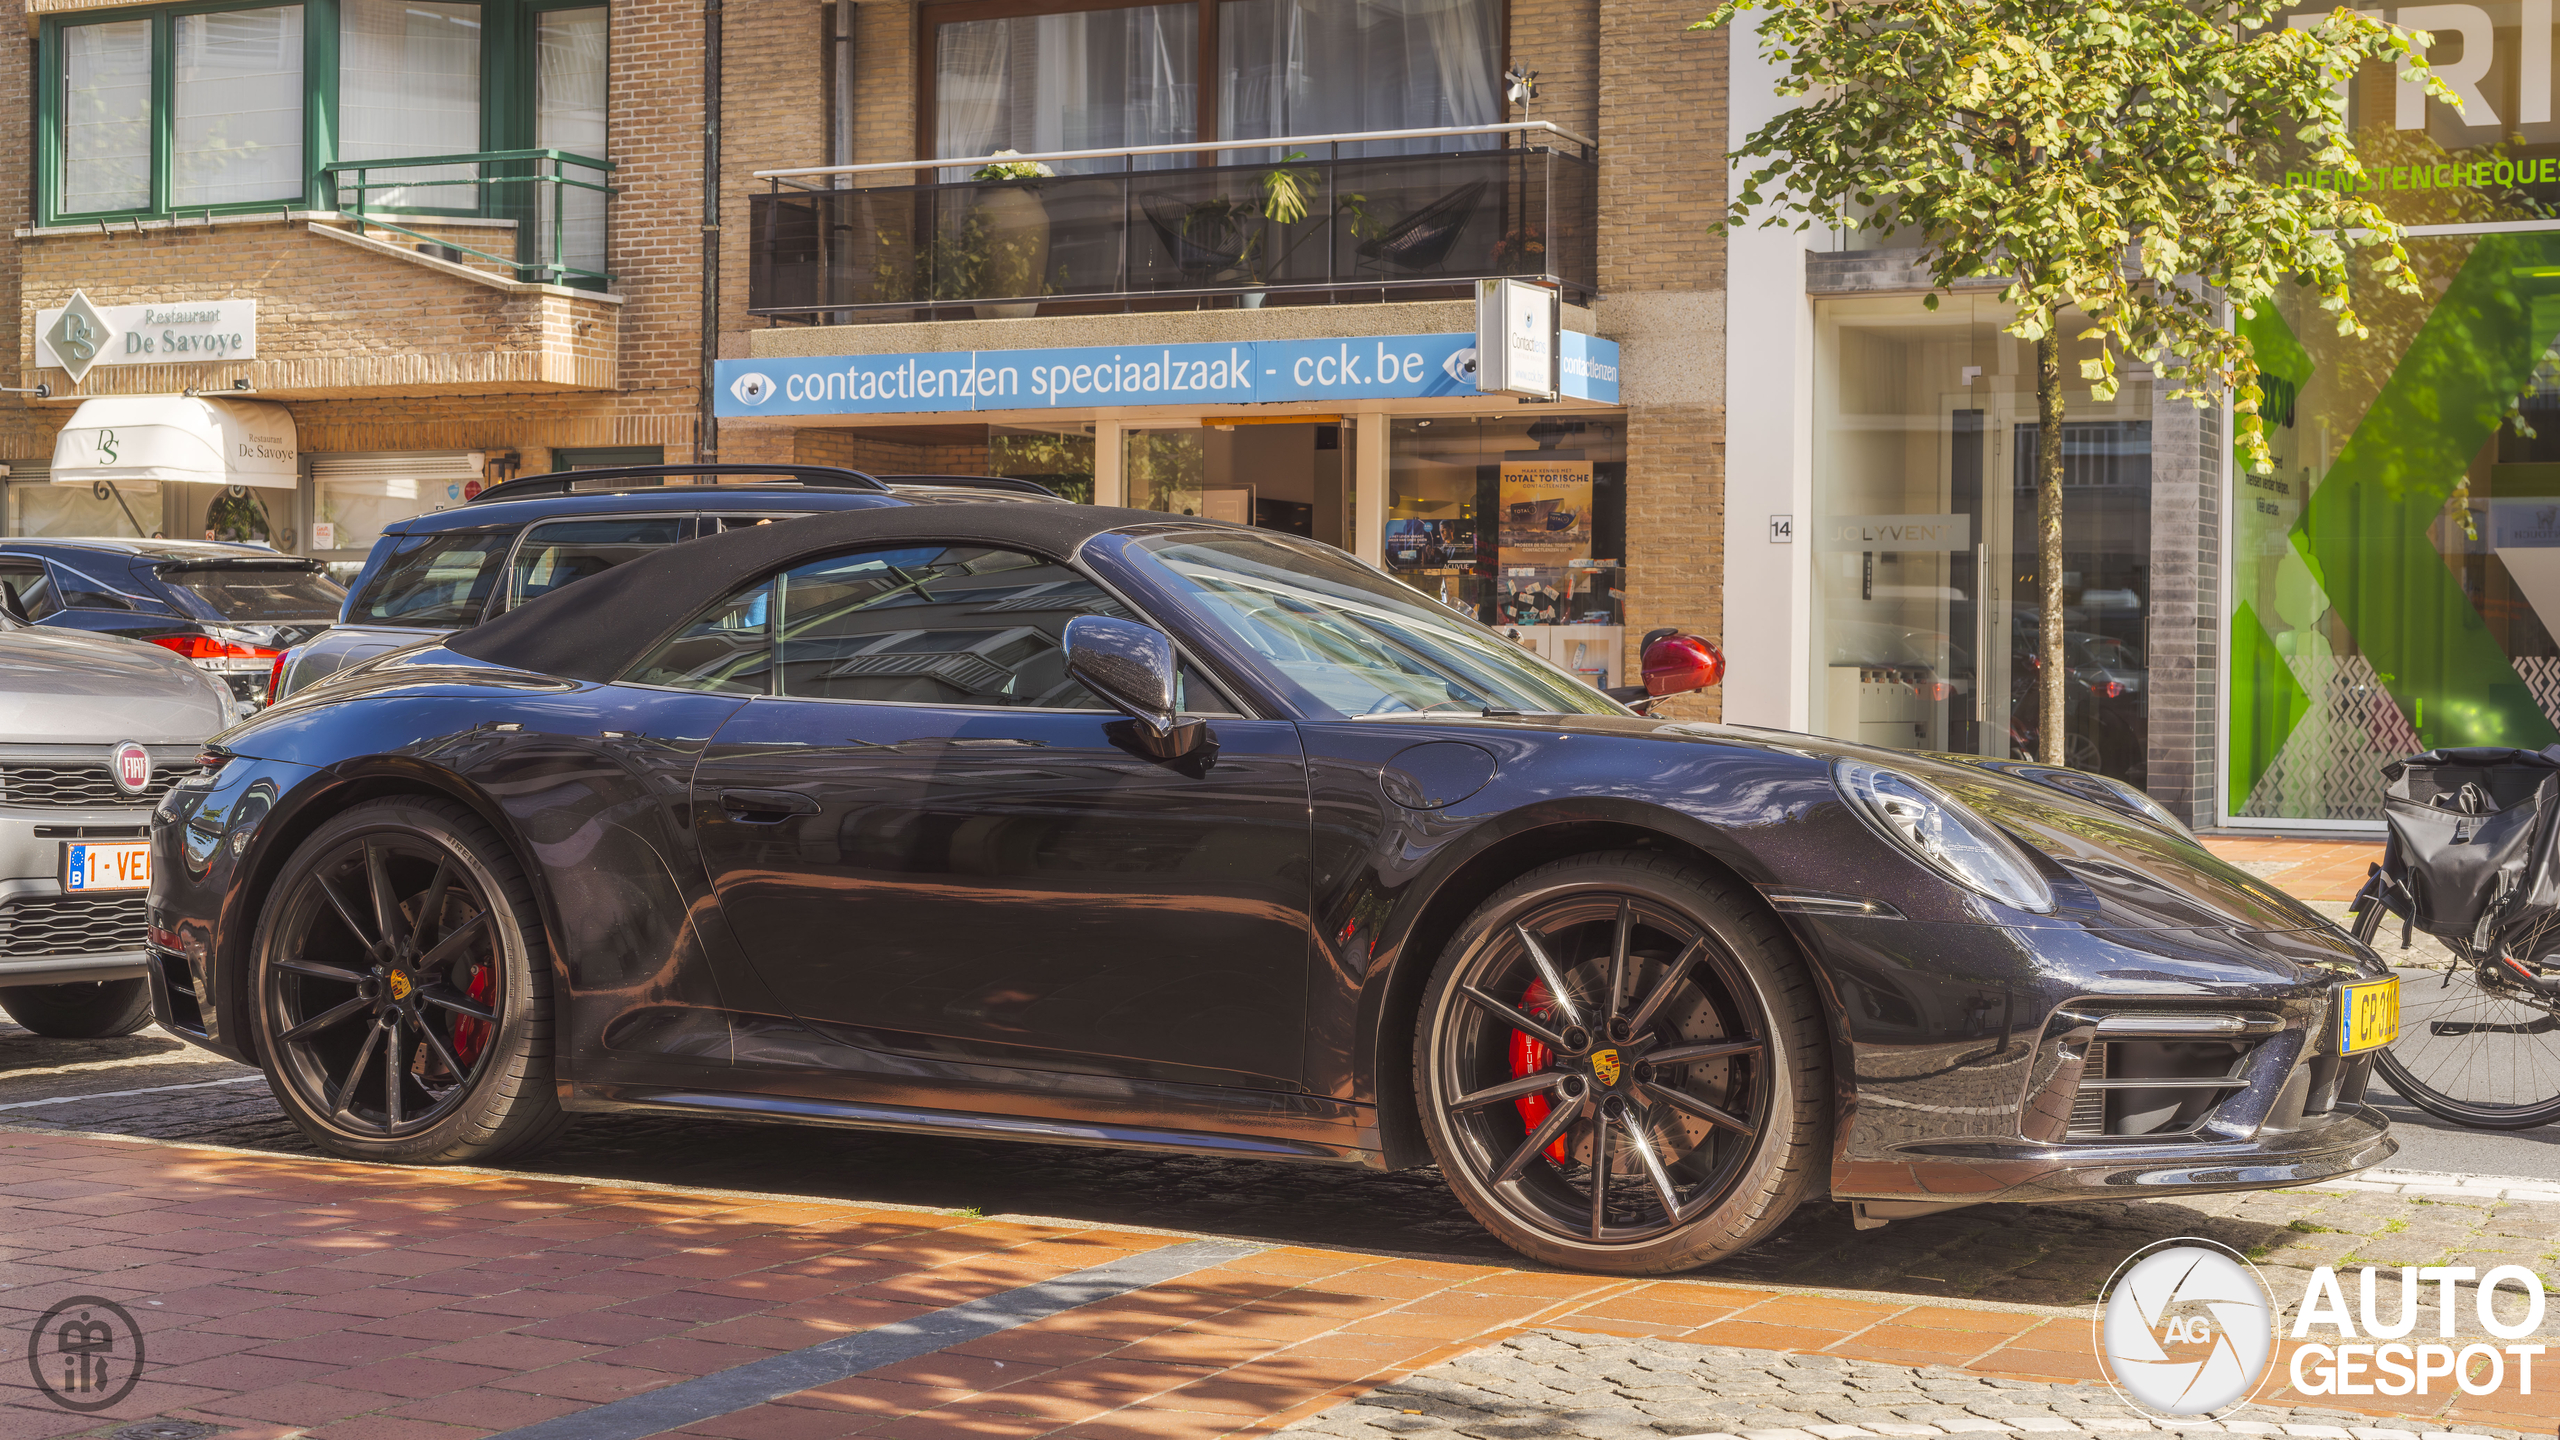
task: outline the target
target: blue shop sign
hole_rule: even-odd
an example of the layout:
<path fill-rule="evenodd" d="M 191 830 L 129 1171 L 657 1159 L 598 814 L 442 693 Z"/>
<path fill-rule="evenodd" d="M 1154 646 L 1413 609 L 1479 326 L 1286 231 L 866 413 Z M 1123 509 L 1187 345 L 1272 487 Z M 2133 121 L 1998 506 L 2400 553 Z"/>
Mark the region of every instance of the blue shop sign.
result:
<path fill-rule="evenodd" d="M 1156 406 L 1472 397 L 1473 334 L 1461 333 L 1291 341 L 917 353 L 719 361 L 716 412 L 721 418 L 1032 410 L 1057 407 Z M 1562 338 L 1563 395 L 1601 403 L 1618 402 L 1618 346 L 1611 341 L 1567 331 Z"/>

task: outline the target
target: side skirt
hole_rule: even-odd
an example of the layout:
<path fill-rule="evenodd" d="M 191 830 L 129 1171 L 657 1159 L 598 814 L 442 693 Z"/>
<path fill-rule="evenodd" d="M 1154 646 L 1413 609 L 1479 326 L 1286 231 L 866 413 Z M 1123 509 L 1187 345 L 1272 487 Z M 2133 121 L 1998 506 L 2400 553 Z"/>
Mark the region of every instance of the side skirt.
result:
<path fill-rule="evenodd" d="M 582 1112 L 647 1111 L 921 1134 L 1019 1139 L 1028 1142 L 1157 1151 L 1208 1156 L 1375 1166 L 1377 1160 L 1371 1151 L 1314 1142 L 1162 1128 L 936 1110 L 871 1103 L 622 1084 L 564 1086 L 563 1109 Z"/>

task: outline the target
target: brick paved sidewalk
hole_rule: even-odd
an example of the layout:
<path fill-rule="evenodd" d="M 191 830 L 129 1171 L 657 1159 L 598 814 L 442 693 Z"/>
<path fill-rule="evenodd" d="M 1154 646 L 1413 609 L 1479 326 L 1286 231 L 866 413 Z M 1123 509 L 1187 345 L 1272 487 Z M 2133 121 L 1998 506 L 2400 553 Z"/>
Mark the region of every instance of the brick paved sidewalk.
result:
<path fill-rule="evenodd" d="M 0 1369 L 0 1440 L 45 1440 L 163 1416 L 334 1440 L 471 1440 L 1179 1243 L 1187 1238 L 1054 1222 L 459 1171 L 400 1169 L 24 1129 L 0 1132 L 0 1313 L 16 1331 L 76 1293 L 118 1300 L 146 1326 L 152 1361 L 140 1389 L 100 1417 L 53 1409 L 14 1364 Z M 1282 1428 L 1426 1368 L 1535 1329 L 1893 1364 L 1938 1363 L 1989 1378 L 2072 1383 L 2093 1377 L 2087 1296 L 2129 1249 L 2163 1235 L 2204 1234 L 2260 1255 L 2285 1299 L 2284 1267 L 2335 1262 L 2536 1264 L 2560 1243 L 2560 1204 L 2324 1191 L 2047 1210 L 1958 1212 L 1871 1233 L 1823 1224 L 1703 1277 L 1644 1282 L 1282 1245 L 911 1360 L 684 1427 L 689 1440 L 823 1440 L 855 1433 L 905 1440 L 1210 1436 Z M 2370 1414 L 2548 1432 L 2557 1406 L 2542 1395 L 2357 1401 Z"/>
<path fill-rule="evenodd" d="M 2200 838 L 2209 851 L 2308 902 L 2343 902 L 2350 899 L 2367 878 L 2368 866 L 2380 862 L 2384 847 L 2380 841 L 2297 840 L 2273 837 L 2209 835 Z"/>

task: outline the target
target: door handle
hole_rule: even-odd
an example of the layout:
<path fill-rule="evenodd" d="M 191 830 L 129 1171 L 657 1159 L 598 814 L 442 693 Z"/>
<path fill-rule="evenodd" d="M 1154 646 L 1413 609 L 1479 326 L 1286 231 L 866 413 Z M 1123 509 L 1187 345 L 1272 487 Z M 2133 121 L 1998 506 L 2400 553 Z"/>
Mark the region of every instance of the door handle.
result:
<path fill-rule="evenodd" d="M 815 799 L 798 791 L 780 790 L 724 789 L 718 793 L 721 807 L 733 818 L 752 823 L 775 823 L 795 815 L 815 815 L 821 808 Z"/>

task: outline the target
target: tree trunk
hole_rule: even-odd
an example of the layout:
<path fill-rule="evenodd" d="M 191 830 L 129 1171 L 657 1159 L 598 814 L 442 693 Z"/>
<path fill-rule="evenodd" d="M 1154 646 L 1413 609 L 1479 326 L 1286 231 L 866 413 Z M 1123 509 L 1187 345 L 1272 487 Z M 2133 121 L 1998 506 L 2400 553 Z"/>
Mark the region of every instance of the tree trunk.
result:
<path fill-rule="evenodd" d="M 2037 523 L 2040 580 L 2039 599 L 2038 733 L 2045 763 L 2066 766 L 2063 547 L 2063 379 L 2059 338 L 2050 328 L 2037 343 L 2037 391 L 2040 417 L 2037 460 L 2038 492 Z"/>

